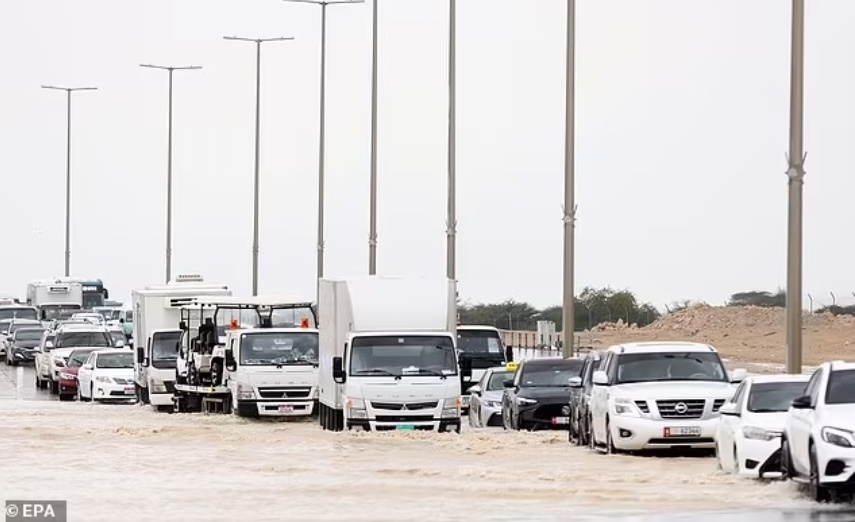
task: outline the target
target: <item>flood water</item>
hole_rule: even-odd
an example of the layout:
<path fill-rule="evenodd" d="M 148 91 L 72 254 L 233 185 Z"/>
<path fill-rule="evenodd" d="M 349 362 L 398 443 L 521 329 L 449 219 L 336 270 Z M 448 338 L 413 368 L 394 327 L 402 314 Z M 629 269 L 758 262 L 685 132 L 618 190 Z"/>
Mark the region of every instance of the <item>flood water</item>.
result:
<path fill-rule="evenodd" d="M 582 520 L 607 516 L 623 520 L 666 520 L 662 518 L 635 518 L 628 515 L 667 515 L 672 522 L 687 514 L 710 513 L 710 520 L 745 520 L 720 511 L 809 512 L 815 505 L 799 496 L 794 485 L 780 482 L 762 483 L 717 472 L 714 458 L 607 456 L 570 445 L 564 432 L 514 433 L 500 429 L 466 430 L 461 434 L 323 432 L 314 421 L 287 422 L 246 420 L 235 416 L 157 413 L 145 406 L 62 403 L 34 387 L 31 368 L 21 370 L 0 365 L 0 499 L 68 499 L 69 520 L 91 521 L 140 520 L 177 521 L 193 520 L 254 521 L 311 520 Z M 753 520 L 784 520 L 755 514 Z"/>

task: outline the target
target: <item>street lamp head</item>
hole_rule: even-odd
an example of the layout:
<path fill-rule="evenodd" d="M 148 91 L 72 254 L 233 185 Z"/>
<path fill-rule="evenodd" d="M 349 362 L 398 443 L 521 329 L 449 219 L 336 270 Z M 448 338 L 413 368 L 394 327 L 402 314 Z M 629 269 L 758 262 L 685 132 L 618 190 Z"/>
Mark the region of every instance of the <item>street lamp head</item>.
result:
<path fill-rule="evenodd" d="M 249 38 L 233 36 L 224 36 L 223 40 L 242 41 L 251 42 L 259 44 L 264 42 L 281 41 L 285 41 L 294 40 L 294 37 L 283 37 L 261 38 Z"/>
<path fill-rule="evenodd" d="M 78 91 L 91 90 L 97 90 L 97 87 L 61 87 L 49 85 L 42 85 L 41 88 L 46 89 L 56 90 L 60 90 L 68 92 Z"/>
<path fill-rule="evenodd" d="M 293 3 L 303 3 L 319 5 L 326 6 L 326 5 L 345 4 L 361 4 L 365 3 L 365 0 L 283 0 L 284 2 Z"/>
<path fill-rule="evenodd" d="M 202 69 L 202 66 L 195 66 L 197 65 L 189 66 L 165 66 L 149 64 L 140 64 L 140 67 L 172 71 L 175 70 L 195 70 Z"/>

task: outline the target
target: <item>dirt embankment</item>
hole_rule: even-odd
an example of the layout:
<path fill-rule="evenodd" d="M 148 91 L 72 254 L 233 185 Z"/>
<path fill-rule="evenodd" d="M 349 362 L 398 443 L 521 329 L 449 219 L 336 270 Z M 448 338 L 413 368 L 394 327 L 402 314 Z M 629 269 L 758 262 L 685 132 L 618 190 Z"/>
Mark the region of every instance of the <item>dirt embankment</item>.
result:
<path fill-rule="evenodd" d="M 599 349 L 623 342 L 651 341 L 655 340 L 705 342 L 713 345 L 726 357 L 735 361 L 771 363 L 784 363 L 786 359 L 786 333 L 785 310 L 781 308 L 743 307 L 716 307 L 705 305 L 698 305 L 664 317 L 650 325 L 641 328 L 621 322 L 601 324 L 582 334 L 583 344 L 587 341 Z M 855 359 L 855 316 L 835 316 L 829 313 L 816 314 L 805 313 L 803 317 L 803 353 L 805 365 L 817 365 L 829 360 L 840 359 Z"/>

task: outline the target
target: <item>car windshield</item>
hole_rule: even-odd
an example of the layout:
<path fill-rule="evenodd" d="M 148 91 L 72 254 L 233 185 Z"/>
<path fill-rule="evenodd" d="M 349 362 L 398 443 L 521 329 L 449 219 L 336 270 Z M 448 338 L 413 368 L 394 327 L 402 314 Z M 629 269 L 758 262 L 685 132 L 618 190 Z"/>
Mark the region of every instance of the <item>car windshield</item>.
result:
<path fill-rule="evenodd" d="M 488 382 L 486 391 L 490 391 L 503 390 L 505 387 L 504 382 L 513 378 L 514 373 L 509 371 L 497 371 L 492 374 Z"/>
<path fill-rule="evenodd" d="M 67 366 L 71 368 L 78 367 L 82 366 L 88 358 L 90 354 L 93 350 L 75 350 L 70 354 Z"/>
<path fill-rule="evenodd" d="M 242 334 L 240 340 L 240 365 L 315 365 L 318 361 L 318 334 L 314 332 L 273 332 L 269 333 L 254 333 Z"/>
<path fill-rule="evenodd" d="M 33 323 L 11 323 L 8 329 L 8 333 L 11 334 L 15 332 L 20 329 L 27 328 L 39 327 L 41 323 L 35 322 Z"/>
<path fill-rule="evenodd" d="M 851 404 L 855 403 L 855 370 L 835 370 L 830 373 L 826 393 L 825 404 Z"/>
<path fill-rule="evenodd" d="M 124 333 L 125 332 L 119 331 L 112 331 L 112 329 L 109 333 L 114 343 L 122 342 L 123 343 L 123 345 L 126 340 Z"/>
<path fill-rule="evenodd" d="M 747 404 L 748 411 L 761 413 L 768 412 L 784 412 L 788 411 L 792 400 L 804 394 L 806 386 L 806 382 L 795 381 L 793 382 L 782 382 L 756 383 L 752 385 Z"/>
<path fill-rule="evenodd" d="M 617 383 L 621 384 L 656 381 L 668 381 L 687 380 L 728 382 L 726 372 L 718 354 L 714 352 L 654 352 L 652 353 L 638 353 L 620 354 L 617 371 Z"/>
<path fill-rule="evenodd" d="M 44 331 L 43 329 L 29 328 L 22 328 L 16 332 L 14 337 L 16 341 L 40 341 Z"/>
<path fill-rule="evenodd" d="M 32 308 L 24 307 L 4 307 L 0 309 L 0 320 L 7 319 L 28 319 L 37 320 L 38 318 L 36 310 Z"/>
<path fill-rule="evenodd" d="M 113 343 L 109 335 L 105 332 L 79 331 L 67 331 L 59 333 L 55 342 L 55 348 L 84 347 L 112 347 Z"/>
<path fill-rule="evenodd" d="M 350 373 L 355 376 L 388 376 L 395 377 L 424 375 L 447 376 L 458 375 L 458 370 L 455 349 L 450 337 L 440 336 L 368 336 L 354 338 L 351 348 Z"/>
<path fill-rule="evenodd" d="M 106 369 L 133 369 L 134 367 L 133 355 L 130 351 L 126 353 L 105 353 L 98 356 L 96 360 L 96 367 Z"/>
<path fill-rule="evenodd" d="M 158 332 L 152 335 L 151 359 L 151 363 L 155 368 L 164 369 L 168 369 L 175 368 L 178 355 L 181 336 L 181 331 L 171 331 L 167 332 Z"/>
<path fill-rule="evenodd" d="M 520 378 L 520 387 L 565 387 L 569 386 L 569 381 L 575 377 L 579 377 L 584 360 L 571 359 L 570 360 L 556 360 L 555 362 L 545 363 L 540 362 L 527 364 L 523 368 L 523 372 Z"/>

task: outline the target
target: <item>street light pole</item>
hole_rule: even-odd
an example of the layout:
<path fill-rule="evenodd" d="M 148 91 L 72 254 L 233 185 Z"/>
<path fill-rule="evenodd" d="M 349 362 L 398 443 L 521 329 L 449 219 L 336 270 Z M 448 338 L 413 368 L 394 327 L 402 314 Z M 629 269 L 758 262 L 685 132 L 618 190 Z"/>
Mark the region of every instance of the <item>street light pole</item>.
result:
<path fill-rule="evenodd" d="M 378 120 L 377 116 L 378 64 L 378 8 L 379 0 L 373 0 L 372 29 L 372 63 L 371 108 L 371 149 L 370 182 L 370 218 L 369 247 L 369 275 L 376 275 L 377 219 L 377 148 Z"/>
<path fill-rule="evenodd" d="M 293 37 L 279 37 L 263 39 L 252 39 L 232 36 L 223 38 L 226 40 L 252 42 L 257 45 L 256 62 L 256 99 L 255 122 L 255 147 L 253 224 L 252 270 L 252 296 L 258 296 L 258 266 L 259 244 L 259 217 L 260 147 L 260 104 L 261 82 L 261 44 L 267 42 L 293 40 Z"/>
<path fill-rule="evenodd" d="M 456 10 L 456 0 L 449 0 L 449 47 L 448 70 L 449 92 L 448 143 L 447 147 L 448 163 L 447 212 L 447 278 L 456 282 L 456 233 L 457 229 L 456 212 Z"/>
<path fill-rule="evenodd" d="M 319 146 L 318 206 L 317 241 L 317 272 L 316 299 L 319 299 L 319 280 L 324 276 L 324 254 L 325 242 L 324 238 L 325 226 L 325 153 L 326 75 L 326 46 L 327 6 L 339 4 L 362 4 L 365 0 L 283 0 L 292 3 L 303 3 L 321 5 L 321 50 L 320 65 Z"/>
<path fill-rule="evenodd" d="M 81 87 L 73 88 L 44 85 L 43 89 L 59 90 L 67 92 L 67 114 L 66 167 L 66 197 L 65 220 L 65 250 L 64 273 L 65 277 L 70 277 L 70 256 L 71 254 L 70 245 L 71 191 L 71 132 L 72 128 L 71 124 L 72 110 L 72 93 L 78 91 L 97 90 L 97 87 Z"/>
<path fill-rule="evenodd" d="M 787 372 L 793 374 L 802 374 L 802 233 L 803 211 L 802 204 L 805 154 L 803 150 L 803 87 L 804 65 L 804 0 L 792 0 L 791 53 L 790 118 L 788 164 L 788 245 L 787 268 L 786 313 L 787 321 Z"/>
<path fill-rule="evenodd" d="M 172 251 L 172 191 L 173 187 L 172 168 L 173 134 L 173 72 L 176 70 L 197 70 L 203 68 L 200 66 L 182 66 L 178 67 L 147 64 L 140 64 L 140 67 L 147 68 L 164 70 L 168 71 L 168 138 L 167 161 L 167 205 L 166 232 L 165 275 L 166 283 L 169 283 L 171 279 Z"/>
<path fill-rule="evenodd" d="M 566 84 L 565 179 L 563 218 L 564 234 L 563 301 L 562 311 L 563 339 L 563 354 L 565 358 L 572 356 L 575 346 L 575 301 L 574 290 L 575 238 L 574 234 L 576 213 L 574 178 L 575 174 L 575 28 L 575 0 L 567 0 Z"/>

